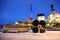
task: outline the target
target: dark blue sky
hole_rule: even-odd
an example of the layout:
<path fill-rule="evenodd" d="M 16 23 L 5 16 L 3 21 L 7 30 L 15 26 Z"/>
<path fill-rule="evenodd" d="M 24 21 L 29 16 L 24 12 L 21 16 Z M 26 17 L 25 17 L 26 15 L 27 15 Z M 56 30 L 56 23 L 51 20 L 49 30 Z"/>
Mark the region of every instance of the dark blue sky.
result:
<path fill-rule="evenodd" d="M 52 0 L 0 0 L 0 24 L 7 24 L 8 23 L 13 24 L 17 21 L 21 21 L 29 19 L 30 15 L 30 4 L 32 4 L 32 16 L 35 20 L 37 17 L 36 15 L 40 13 L 44 13 L 46 18 L 48 17 L 48 16 L 51 12 L 50 4 L 51 5 L 52 4 Z M 60 0 L 53 0 L 55 11 L 60 13 Z"/>

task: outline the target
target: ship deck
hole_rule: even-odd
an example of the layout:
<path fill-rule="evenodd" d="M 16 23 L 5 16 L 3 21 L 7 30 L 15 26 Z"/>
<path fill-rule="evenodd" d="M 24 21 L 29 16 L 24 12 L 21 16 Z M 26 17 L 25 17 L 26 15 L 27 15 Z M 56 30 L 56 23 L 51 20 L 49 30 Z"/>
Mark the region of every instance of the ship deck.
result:
<path fill-rule="evenodd" d="M 0 40 L 60 40 L 60 31 L 47 31 L 44 33 L 34 33 L 30 30 L 29 32 L 19 33 L 4 33 L 0 32 Z"/>

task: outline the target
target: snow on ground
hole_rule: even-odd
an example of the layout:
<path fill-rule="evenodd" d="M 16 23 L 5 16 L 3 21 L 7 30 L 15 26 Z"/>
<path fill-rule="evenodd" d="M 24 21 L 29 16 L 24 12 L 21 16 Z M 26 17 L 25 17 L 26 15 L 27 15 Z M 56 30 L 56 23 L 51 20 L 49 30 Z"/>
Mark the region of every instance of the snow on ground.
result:
<path fill-rule="evenodd" d="M 47 31 L 44 33 L 32 33 L 31 29 L 29 32 L 21 33 L 4 33 L 0 32 L 0 40 L 60 40 L 60 31 Z"/>

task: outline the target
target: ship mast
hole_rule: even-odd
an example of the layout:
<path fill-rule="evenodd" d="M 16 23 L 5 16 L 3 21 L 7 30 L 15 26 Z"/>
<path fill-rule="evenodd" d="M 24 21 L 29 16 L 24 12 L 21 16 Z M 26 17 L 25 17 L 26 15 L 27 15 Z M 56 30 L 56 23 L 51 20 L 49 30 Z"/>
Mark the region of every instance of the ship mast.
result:
<path fill-rule="evenodd" d="M 53 9 L 54 5 L 52 3 L 51 6 L 51 10 L 54 11 L 54 7 Z"/>
<path fill-rule="evenodd" d="M 22 22 L 28 23 L 32 23 L 33 22 L 32 13 L 32 4 L 30 4 L 30 15 L 29 20 L 26 20 Z"/>
<path fill-rule="evenodd" d="M 30 12 L 30 18 L 28 19 L 33 20 L 32 15 L 32 4 L 30 4 L 30 9 L 31 7 Z"/>
<path fill-rule="evenodd" d="M 51 9 L 52 12 L 55 11 L 54 7 L 53 0 L 52 0 Z"/>

